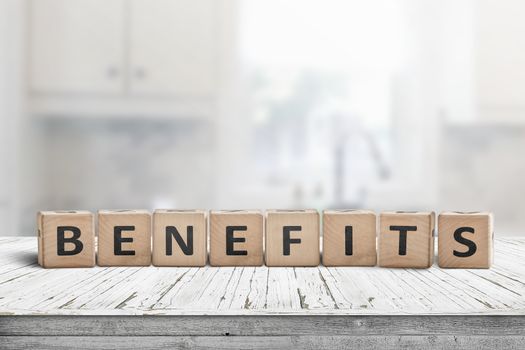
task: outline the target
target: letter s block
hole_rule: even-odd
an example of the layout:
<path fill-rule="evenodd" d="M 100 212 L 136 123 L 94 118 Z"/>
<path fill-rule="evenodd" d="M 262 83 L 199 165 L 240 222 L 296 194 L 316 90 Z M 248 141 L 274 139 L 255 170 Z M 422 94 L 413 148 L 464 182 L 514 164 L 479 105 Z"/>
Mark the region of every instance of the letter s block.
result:
<path fill-rule="evenodd" d="M 207 257 L 207 215 L 206 211 L 200 210 L 181 210 L 159 209 L 154 212 L 153 219 L 153 264 L 156 266 L 186 266 L 201 267 L 206 265 Z"/>
<path fill-rule="evenodd" d="M 320 245 L 319 222 L 319 215 L 317 210 L 269 210 L 266 214 L 266 246 L 265 257 L 267 266 L 318 266 L 320 262 Z"/>
<path fill-rule="evenodd" d="M 95 264 L 95 236 L 93 218 L 93 214 L 87 211 L 81 211 L 72 210 L 68 211 L 43 211 L 39 212 L 37 217 L 38 237 L 38 264 L 45 268 L 68 267 L 93 267 Z"/>
<path fill-rule="evenodd" d="M 151 264 L 151 214 L 145 210 L 99 210 L 98 215 L 98 257 L 97 261 L 99 266 L 147 266 Z"/>
<path fill-rule="evenodd" d="M 460 212 L 444 212 L 439 215 L 438 220 L 438 265 L 443 268 L 490 268 L 493 261 L 493 214 L 486 212 L 472 212 L 468 213 Z"/>
<path fill-rule="evenodd" d="M 399 211 L 395 212 L 385 212 L 380 214 L 379 225 L 379 236 L 378 265 L 382 267 L 428 268 L 433 264 L 434 254 L 434 238 L 435 216 L 434 212 L 408 212 Z"/>
<path fill-rule="evenodd" d="M 215 266 L 261 266 L 263 263 L 263 217 L 260 211 L 236 210 L 225 210 L 221 211 L 211 211 L 210 216 L 210 265 Z"/>

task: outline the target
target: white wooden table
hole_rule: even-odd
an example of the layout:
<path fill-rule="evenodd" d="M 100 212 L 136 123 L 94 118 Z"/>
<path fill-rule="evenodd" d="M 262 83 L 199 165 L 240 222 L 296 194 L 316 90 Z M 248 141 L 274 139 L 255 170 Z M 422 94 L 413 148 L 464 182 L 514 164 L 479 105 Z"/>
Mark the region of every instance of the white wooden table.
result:
<path fill-rule="evenodd" d="M 349 267 L 343 268 L 295 268 L 239 267 L 235 268 L 103 267 L 84 269 L 42 269 L 36 263 L 37 255 L 36 238 L 0 238 L 0 348 L 54 347 L 123 348 L 203 347 L 208 348 L 398 348 L 402 347 L 439 348 L 456 346 L 468 349 L 482 348 L 525 348 L 525 239 L 497 239 L 495 245 L 495 266 L 489 270 L 445 270 L 435 266 L 424 270 Z"/>

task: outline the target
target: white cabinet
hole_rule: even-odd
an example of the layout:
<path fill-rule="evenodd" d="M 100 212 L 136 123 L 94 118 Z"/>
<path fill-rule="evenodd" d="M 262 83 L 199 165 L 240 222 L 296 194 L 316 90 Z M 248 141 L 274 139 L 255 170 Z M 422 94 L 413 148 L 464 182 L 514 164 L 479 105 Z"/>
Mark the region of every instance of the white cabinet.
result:
<path fill-rule="evenodd" d="M 207 114 L 207 105 L 212 106 L 217 90 L 220 34 L 219 1 L 212 0 L 30 0 L 29 12 L 30 69 L 29 76 L 31 111 L 36 114 L 98 114 L 105 115 L 154 114 L 158 111 L 168 114 Z"/>
<path fill-rule="evenodd" d="M 123 90 L 124 29 L 124 0 L 36 0 L 30 2 L 29 10 L 30 14 L 29 32 L 30 48 L 30 86 L 32 91 L 48 93 L 94 93 L 98 94 L 119 93 Z"/>
<path fill-rule="evenodd" d="M 217 42 L 216 21 L 217 23 L 216 0 L 154 0 L 131 0 L 130 35 L 131 90 L 133 93 L 162 95 L 209 95 L 213 93 L 216 80 L 216 73 L 217 51 L 215 46 Z"/>
<path fill-rule="evenodd" d="M 508 0 L 503 2 L 484 0 L 476 2 L 476 12 L 478 16 L 476 24 L 476 43 L 475 47 L 476 89 L 479 114 L 481 121 L 523 123 L 525 110 L 525 69 L 525 42 L 522 37 L 525 30 L 525 3 L 521 0 Z"/>

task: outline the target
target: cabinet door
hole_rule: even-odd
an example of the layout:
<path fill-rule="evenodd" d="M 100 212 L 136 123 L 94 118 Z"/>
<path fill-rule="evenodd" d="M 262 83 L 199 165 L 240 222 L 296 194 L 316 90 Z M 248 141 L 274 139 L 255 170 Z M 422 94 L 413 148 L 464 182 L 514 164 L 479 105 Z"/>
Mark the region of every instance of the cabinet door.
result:
<path fill-rule="evenodd" d="M 88 93 L 112 93 L 121 92 L 124 82 L 122 78 L 124 55 L 124 20 L 125 0 L 32 0 L 29 7 L 30 17 L 30 85 L 33 92 Z"/>
<path fill-rule="evenodd" d="M 212 94 L 214 89 L 217 59 L 216 49 L 217 41 L 217 2 L 213 0 L 131 0 L 130 42 L 131 62 L 131 92 L 148 95 L 165 95 L 189 97 L 195 96 L 199 97 Z"/>
<path fill-rule="evenodd" d="M 508 121 L 523 122 L 523 117 L 525 102 L 525 44 L 523 37 L 525 29 L 525 22 L 523 18 L 525 14 L 525 2 L 521 0 L 509 0 L 502 2 L 485 0 L 475 2 L 477 15 L 476 57 L 475 67 L 477 75 L 476 79 L 479 114 L 482 119 L 493 121 Z"/>

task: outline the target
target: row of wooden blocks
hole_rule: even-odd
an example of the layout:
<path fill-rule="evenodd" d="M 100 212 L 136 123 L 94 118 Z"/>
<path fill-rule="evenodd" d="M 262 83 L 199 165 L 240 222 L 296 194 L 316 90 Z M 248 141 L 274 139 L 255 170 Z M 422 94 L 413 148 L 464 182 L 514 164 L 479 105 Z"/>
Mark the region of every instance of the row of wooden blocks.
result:
<path fill-rule="evenodd" d="M 234 210 L 210 212 L 208 229 L 208 212 L 200 210 L 157 210 L 152 214 L 145 210 L 100 210 L 98 214 L 98 245 L 97 264 L 101 266 L 146 266 L 152 263 L 157 266 L 205 266 L 208 258 L 211 266 L 281 266 L 318 266 L 321 260 L 325 266 L 367 266 L 429 268 L 434 262 L 435 213 L 431 212 L 382 212 L 378 221 L 375 212 L 362 210 L 324 210 L 322 223 L 323 241 L 322 255 L 320 248 L 320 220 L 317 210 L 269 210 L 264 215 L 259 211 Z M 95 265 L 95 232 L 94 215 L 87 211 L 43 211 L 38 213 L 38 261 L 42 267 L 91 267 Z M 473 212 L 444 212 L 438 216 L 438 265 L 445 268 L 489 268 L 492 262 L 493 248 L 493 221 L 491 213 Z"/>

